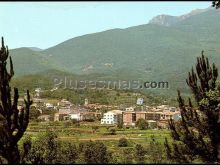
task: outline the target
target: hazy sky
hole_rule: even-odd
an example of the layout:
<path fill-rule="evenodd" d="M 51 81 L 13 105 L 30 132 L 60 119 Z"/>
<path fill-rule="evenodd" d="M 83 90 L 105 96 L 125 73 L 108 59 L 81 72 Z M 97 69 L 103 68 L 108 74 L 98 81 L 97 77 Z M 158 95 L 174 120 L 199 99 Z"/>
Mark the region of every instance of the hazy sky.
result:
<path fill-rule="evenodd" d="M 0 2 L 0 36 L 5 37 L 5 42 L 9 47 L 11 49 L 21 47 L 38 47 L 44 49 L 55 45 L 68 39 L 86 34 L 98 32 L 115 28 L 125 28 L 148 23 L 149 20 L 160 14 L 166 14 L 176 16 L 182 15 L 195 9 L 203 9 L 211 6 L 211 1 L 207 2 L 197 1 L 185 1 L 178 2 L 168 1 L 164 2 L 160 1 L 156 2 L 139 1 L 127 2 L 99 2 L 92 1 L 94 2 Z"/>

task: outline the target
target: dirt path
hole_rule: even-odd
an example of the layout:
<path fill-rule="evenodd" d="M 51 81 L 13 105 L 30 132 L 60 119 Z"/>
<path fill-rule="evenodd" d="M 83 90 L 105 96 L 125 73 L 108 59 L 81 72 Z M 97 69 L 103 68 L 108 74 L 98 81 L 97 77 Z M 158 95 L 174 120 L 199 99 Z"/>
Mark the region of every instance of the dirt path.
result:
<path fill-rule="evenodd" d="M 58 138 L 63 139 L 68 140 L 66 139 L 72 140 L 87 141 L 93 140 L 91 141 L 96 140 L 104 140 L 102 141 L 107 140 L 118 140 L 123 137 L 125 137 L 123 136 L 121 137 L 106 137 L 92 138 L 83 138 L 69 137 L 60 137 Z M 132 137 L 130 138 L 126 137 L 128 139 L 135 140 L 146 139 L 144 138 L 136 138 Z"/>

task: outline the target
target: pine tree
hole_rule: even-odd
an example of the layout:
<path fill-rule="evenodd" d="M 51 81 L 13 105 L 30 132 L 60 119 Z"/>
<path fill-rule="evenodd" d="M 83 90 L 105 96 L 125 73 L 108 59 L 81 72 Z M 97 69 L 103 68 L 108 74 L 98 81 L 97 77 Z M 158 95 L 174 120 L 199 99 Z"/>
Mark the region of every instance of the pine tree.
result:
<path fill-rule="evenodd" d="M 174 141 L 171 148 L 166 139 L 165 144 L 167 153 L 167 157 L 179 163 L 185 163 L 195 161 L 193 160 L 198 159 L 206 163 L 212 163 L 219 162 L 220 142 L 220 87 L 217 82 L 218 71 L 214 63 L 212 67 L 209 66 L 209 60 L 204 56 L 202 50 L 202 57 L 198 57 L 196 67 L 197 76 L 192 67 L 191 74 L 189 71 L 188 79 L 186 80 L 187 84 L 190 88 L 194 96 L 196 105 L 193 107 L 190 97 L 188 100 L 188 104 L 186 105 L 184 100 L 181 96 L 178 90 L 178 101 L 182 119 L 179 123 L 176 123 L 172 120 L 169 121 L 169 125 L 171 130 L 171 134 Z M 200 83 L 197 82 L 199 78 Z"/>
<path fill-rule="evenodd" d="M 216 9 L 220 8 L 220 1 L 213 1 L 212 3 L 212 7 L 215 7 Z"/>
<path fill-rule="evenodd" d="M 8 73 L 6 65 L 7 65 L 7 61 L 9 54 L 8 47 L 4 45 L 4 40 L 2 36 L 2 46 L 0 50 L 0 154 L 3 158 L 7 160 L 8 163 L 16 164 L 20 163 L 21 156 L 20 155 L 17 144 L 23 135 L 28 125 L 29 119 L 29 109 L 32 102 L 30 99 L 29 91 L 27 91 L 27 98 L 24 102 L 24 107 L 19 111 L 17 107 L 18 105 L 18 99 L 19 97 L 17 88 L 14 88 L 14 96 L 12 101 L 11 96 L 11 88 L 9 84 L 9 83 L 11 79 L 14 74 L 13 67 L 12 59 L 10 56 L 10 73 Z"/>

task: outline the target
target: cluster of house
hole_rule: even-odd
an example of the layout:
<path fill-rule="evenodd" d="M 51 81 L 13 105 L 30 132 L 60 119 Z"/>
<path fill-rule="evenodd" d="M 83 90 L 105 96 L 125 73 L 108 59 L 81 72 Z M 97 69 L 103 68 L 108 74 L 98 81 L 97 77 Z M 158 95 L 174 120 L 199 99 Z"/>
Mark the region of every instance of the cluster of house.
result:
<path fill-rule="evenodd" d="M 48 115 L 41 115 L 37 118 L 44 121 L 58 121 L 69 120 L 73 119 L 77 121 L 88 120 L 94 120 L 102 118 L 101 120 L 101 124 L 117 124 L 119 121 L 119 119 L 122 120 L 124 126 L 135 126 L 135 123 L 141 118 L 145 119 L 148 123 L 148 127 L 153 128 L 168 128 L 168 120 L 171 119 L 177 121 L 181 119 L 181 117 L 179 109 L 175 107 L 169 107 L 168 105 L 164 105 L 153 107 L 143 105 L 143 99 L 138 97 L 137 101 L 136 106 L 133 106 L 125 108 L 121 108 L 118 106 L 107 105 L 93 104 L 89 104 L 88 99 L 85 99 L 85 102 L 83 106 L 72 104 L 69 100 L 63 99 L 56 105 L 43 101 L 40 97 L 41 88 L 35 90 L 36 94 L 34 100 L 34 104 L 43 103 L 46 108 L 57 111 L 54 116 Z M 110 110 L 103 114 L 99 110 L 101 109 L 117 109 L 115 110 Z"/>
<path fill-rule="evenodd" d="M 56 113 L 55 112 L 54 121 L 60 121 L 65 120 L 74 119 L 78 121 L 85 120 L 94 120 L 102 115 L 98 112 L 92 112 L 88 109 L 83 106 L 78 106 L 74 105 L 68 101 L 64 99 L 60 102 L 58 103 L 59 111 L 60 112 Z"/>
<path fill-rule="evenodd" d="M 56 109 L 57 107 L 58 112 L 54 114 L 53 120 L 56 121 L 60 121 L 69 120 L 73 119 L 77 121 L 90 120 L 95 120 L 102 117 L 101 122 L 101 124 L 110 125 L 119 123 L 119 119 L 122 120 L 124 126 L 135 126 L 135 124 L 138 120 L 138 119 L 142 118 L 146 120 L 149 128 L 168 128 L 168 120 L 170 119 L 174 119 L 172 120 L 177 121 L 181 119 L 181 117 L 179 109 L 175 107 L 170 107 L 167 105 L 163 105 L 155 107 L 151 107 L 147 106 L 143 107 L 143 105 L 141 109 L 135 109 L 135 107 L 128 107 L 122 110 L 111 110 L 103 114 L 100 111 L 96 110 L 95 112 L 90 110 L 91 106 L 90 104 L 87 104 L 86 100 L 84 106 L 77 106 L 65 99 L 63 99 L 57 104 Z M 48 115 L 42 115 L 38 118 L 45 121 L 50 121 L 52 116 Z M 49 108 L 56 107 L 48 104 L 44 104 Z M 92 105 L 93 109 L 94 107 L 95 106 L 98 110 L 100 105 Z"/>
<path fill-rule="evenodd" d="M 101 124 L 117 124 L 118 121 L 119 123 L 119 119 L 120 117 L 123 122 L 123 125 L 128 126 L 135 126 L 135 123 L 141 118 L 145 119 L 148 123 L 148 127 L 151 128 L 168 128 L 168 120 L 170 119 L 174 119 L 172 120 L 177 121 L 181 119 L 180 110 L 174 107 L 170 107 L 166 105 L 160 105 L 162 106 L 152 107 L 146 107 L 145 110 L 137 111 L 134 110 L 134 107 L 129 107 L 127 108 L 123 111 L 119 110 L 115 110 L 109 111 L 103 115 L 103 117 L 101 120 Z"/>
<path fill-rule="evenodd" d="M 53 118 L 51 115 L 42 115 L 37 118 L 46 121 L 52 121 L 50 120 L 56 121 L 73 120 L 71 119 L 79 121 L 86 120 L 96 120 L 96 119 L 101 117 L 101 113 L 97 112 L 99 111 L 93 112 L 89 109 L 84 106 L 76 105 L 73 104 L 69 101 L 65 99 L 62 99 L 61 101 L 57 103 L 57 106 L 53 106 L 53 110 L 54 109 L 58 110 L 58 112 L 54 114 Z M 52 107 L 51 105 L 46 103 L 46 107 L 50 109 Z M 54 108 L 55 107 L 57 108 Z"/>

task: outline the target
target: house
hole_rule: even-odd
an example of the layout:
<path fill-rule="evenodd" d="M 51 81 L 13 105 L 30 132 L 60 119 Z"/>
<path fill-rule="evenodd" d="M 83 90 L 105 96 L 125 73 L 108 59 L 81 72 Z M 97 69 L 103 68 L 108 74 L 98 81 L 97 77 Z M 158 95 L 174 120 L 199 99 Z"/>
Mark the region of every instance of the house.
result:
<path fill-rule="evenodd" d="M 106 112 L 108 113 L 104 113 L 103 118 L 102 120 L 101 118 L 101 124 L 117 124 L 118 122 L 119 116 L 122 115 L 122 111 L 118 110 L 114 110 L 110 111 Z"/>
<path fill-rule="evenodd" d="M 146 120 L 156 120 L 154 121 L 160 120 L 161 113 L 159 112 L 146 112 Z"/>
<path fill-rule="evenodd" d="M 51 109 L 55 108 L 54 107 L 53 104 L 49 103 L 47 103 L 45 104 L 46 108 Z"/>
<path fill-rule="evenodd" d="M 35 97 L 39 97 L 38 98 L 40 97 L 41 90 L 42 92 L 41 88 L 36 88 L 35 91 Z"/>
<path fill-rule="evenodd" d="M 123 112 L 122 115 L 122 120 L 124 125 L 134 125 L 134 124 L 136 121 L 136 116 L 135 112 L 131 112 L 127 111 L 128 112 Z"/>
<path fill-rule="evenodd" d="M 88 99 L 86 97 L 85 99 L 84 104 L 86 107 L 89 103 Z"/>
<path fill-rule="evenodd" d="M 55 113 L 54 116 L 54 121 L 59 121 L 59 113 Z"/>
<path fill-rule="evenodd" d="M 62 107 L 64 108 L 60 108 L 58 113 L 58 117 L 56 117 L 60 120 L 58 121 L 67 120 L 69 119 L 69 114 L 72 112 L 70 108 L 68 108 Z"/>
<path fill-rule="evenodd" d="M 137 111 L 135 112 L 123 112 L 122 114 L 122 118 L 124 125 L 132 125 L 134 126 L 137 120 L 141 118 L 146 119 L 146 112 L 144 111 L 137 112 Z"/>
<path fill-rule="evenodd" d="M 148 128 L 152 129 L 157 128 L 157 121 L 153 120 L 147 120 L 148 126 Z"/>
<path fill-rule="evenodd" d="M 41 115 L 37 118 L 40 120 L 45 121 L 50 121 L 51 117 L 50 115 Z"/>
<path fill-rule="evenodd" d="M 181 118 L 180 112 L 164 112 L 162 113 L 161 114 L 160 120 L 161 118 L 161 120 L 165 120 L 174 119 L 176 121 L 180 120 Z"/>
<path fill-rule="evenodd" d="M 69 118 L 69 114 L 61 114 L 58 112 L 59 113 L 55 113 L 54 116 L 54 121 L 58 121 L 69 120 L 70 116 Z"/>
<path fill-rule="evenodd" d="M 65 99 L 62 99 L 61 101 L 56 104 L 60 107 L 71 107 L 72 105 L 72 103 Z"/>
<path fill-rule="evenodd" d="M 126 111 L 122 113 L 122 118 L 124 125 L 132 125 L 134 126 L 137 120 L 141 118 L 146 119 L 144 120 L 151 121 L 153 124 L 153 121 L 168 121 L 169 119 L 173 119 L 175 121 L 179 121 L 181 118 L 180 112 L 172 112 L 168 111 L 158 112 L 159 111 L 153 112 L 137 111 Z"/>
<path fill-rule="evenodd" d="M 127 107 L 129 108 L 125 108 L 125 111 L 134 111 L 134 107 Z"/>
<path fill-rule="evenodd" d="M 81 113 L 80 114 L 81 120 L 90 121 L 94 121 L 96 118 L 96 112 L 83 112 Z"/>
<path fill-rule="evenodd" d="M 159 120 L 157 124 L 158 128 L 165 129 L 169 128 L 168 120 Z"/>
<path fill-rule="evenodd" d="M 62 107 L 64 108 L 59 108 L 59 114 L 70 114 L 71 113 L 71 109 L 67 107 Z"/>
<path fill-rule="evenodd" d="M 73 112 L 69 114 L 69 119 L 73 119 L 78 121 L 82 120 L 80 113 L 75 113 Z"/>
<path fill-rule="evenodd" d="M 178 111 L 177 110 L 177 108 L 175 107 L 169 107 L 169 111 L 172 112 Z"/>
<path fill-rule="evenodd" d="M 136 104 L 138 105 L 142 105 L 144 101 L 144 99 L 142 98 L 138 98 Z"/>

